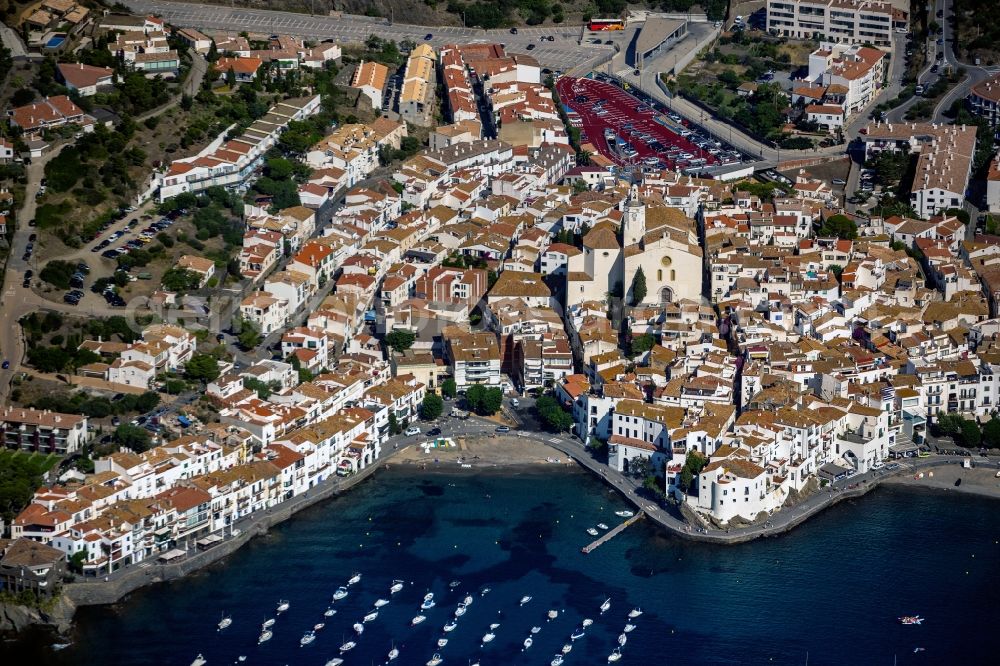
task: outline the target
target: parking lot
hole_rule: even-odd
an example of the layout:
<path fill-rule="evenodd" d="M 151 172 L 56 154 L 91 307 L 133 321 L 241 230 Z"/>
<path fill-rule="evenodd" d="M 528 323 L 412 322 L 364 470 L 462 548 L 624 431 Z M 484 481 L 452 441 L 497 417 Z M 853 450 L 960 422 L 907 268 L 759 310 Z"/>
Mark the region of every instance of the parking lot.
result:
<path fill-rule="evenodd" d="M 570 122 L 581 130 L 581 143 L 591 143 L 596 150 L 619 166 L 641 166 L 653 169 L 693 169 L 723 163 L 739 162 L 740 154 L 726 150 L 721 143 L 686 126 L 680 117 L 668 113 L 656 103 L 641 100 L 610 83 L 587 78 L 563 77 L 556 83 L 561 102 L 568 107 Z"/>

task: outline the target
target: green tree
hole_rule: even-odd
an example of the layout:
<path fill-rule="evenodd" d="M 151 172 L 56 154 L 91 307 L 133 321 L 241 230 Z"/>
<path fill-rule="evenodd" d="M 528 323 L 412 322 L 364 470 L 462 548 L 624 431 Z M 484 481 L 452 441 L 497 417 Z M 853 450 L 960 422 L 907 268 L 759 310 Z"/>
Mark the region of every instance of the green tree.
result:
<path fill-rule="evenodd" d="M 240 345 L 244 350 L 250 350 L 256 348 L 261 342 L 262 337 L 260 331 L 256 325 L 252 322 L 243 320 L 240 325 L 240 330 L 237 338 Z"/>
<path fill-rule="evenodd" d="M 436 394 L 427 392 L 420 406 L 420 416 L 425 420 L 431 421 L 438 418 L 442 414 L 444 404 L 442 398 Z"/>
<path fill-rule="evenodd" d="M 118 426 L 113 436 L 115 442 L 122 446 L 130 449 L 136 452 L 142 452 L 147 450 L 152 446 L 151 437 L 149 432 L 143 428 L 129 423 L 125 423 Z"/>
<path fill-rule="evenodd" d="M 483 415 L 492 415 L 499 411 L 502 405 L 502 399 L 503 397 L 501 389 L 497 387 L 488 387 L 481 385 L 473 385 L 467 390 L 465 398 L 469 407 L 478 414 Z"/>
<path fill-rule="evenodd" d="M 440 387 L 442 395 L 447 398 L 454 398 L 457 393 L 457 386 L 455 380 L 450 377 L 442 382 Z"/>
<path fill-rule="evenodd" d="M 226 84 L 230 89 L 235 88 L 237 82 L 235 72 L 231 66 L 226 72 L 225 77 Z"/>
<path fill-rule="evenodd" d="M 411 331 L 399 329 L 394 329 L 385 336 L 385 343 L 395 351 L 401 353 L 410 348 L 416 340 L 416 335 Z"/>
<path fill-rule="evenodd" d="M 655 344 L 655 338 L 650 334 L 644 334 L 633 338 L 631 345 L 631 353 L 634 355 L 638 355 L 650 350 Z"/>
<path fill-rule="evenodd" d="M 990 449 L 995 449 L 1000 448 L 1000 420 L 993 418 L 982 427 L 982 444 Z"/>
<path fill-rule="evenodd" d="M 540 419 L 545 425 L 547 429 L 556 432 L 563 432 L 569 430 L 573 424 L 573 419 L 571 415 L 565 411 L 556 399 L 550 396 L 545 395 L 538 398 L 535 403 L 535 409 Z"/>
<path fill-rule="evenodd" d="M 857 227 L 856 223 L 846 216 L 837 214 L 826 218 L 818 233 L 821 236 L 829 237 L 834 236 L 843 240 L 852 240 L 857 238 Z"/>
<path fill-rule="evenodd" d="M 680 489 L 685 492 L 690 488 L 693 481 L 708 462 L 706 458 L 696 451 L 689 451 L 686 456 L 685 463 L 681 470 Z"/>
<path fill-rule="evenodd" d="M 398 435 L 402 429 L 395 414 L 390 412 L 388 420 L 389 431 L 390 435 Z"/>
<path fill-rule="evenodd" d="M 644 299 L 647 294 L 647 288 L 646 279 L 642 267 L 640 266 L 634 276 L 632 287 L 633 305 L 638 305 L 643 302 Z"/>
<path fill-rule="evenodd" d="M 213 356 L 206 354 L 196 354 L 186 363 L 184 373 L 186 378 L 193 380 L 198 380 L 206 382 L 212 381 L 218 377 L 220 373 L 217 360 Z"/>
<path fill-rule="evenodd" d="M 982 438 L 982 434 L 979 427 L 974 420 L 963 420 L 960 433 L 960 442 L 963 446 L 974 449 L 980 446 Z"/>

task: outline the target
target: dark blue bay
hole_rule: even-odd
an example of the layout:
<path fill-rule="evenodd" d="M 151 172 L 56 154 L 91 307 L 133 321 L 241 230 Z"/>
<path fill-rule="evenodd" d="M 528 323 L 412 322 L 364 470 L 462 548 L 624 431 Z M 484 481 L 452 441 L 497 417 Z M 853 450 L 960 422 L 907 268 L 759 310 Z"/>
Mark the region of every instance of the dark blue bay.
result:
<path fill-rule="evenodd" d="M 605 664 L 632 606 L 645 610 L 627 641 L 620 664 L 806 664 L 851 664 L 996 664 L 998 645 L 992 630 L 1000 623 L 1000 503 L 984 498 L 883 488 L 862 499 L 835 507 L 788 535 L 734 547 L 709 547 L 665 537 L 640 523 L 589 555 L 579 553 L 589 526 L 620 521 L 612 512 L 625 506 L 592 478 L 579 472 L 468 476 L 418 473 L 400 468 L 383 472 L 345 496 L 307 510 L 218 565 L 185 580 L 140 591 L 115 607 L 81 609 L 72 647 L 57 653 L 28 639 L 0 646 L 0 664 L 187 665 L 201 652 L 212 666 L 234 663 L 243 654 L 247 664 L 324 665 L 378 597 L 387 597 L 391 579 L 404 579 L 407 585 L 366 629 L 344 666 L 381 664 L 393 643 L 402 651 L 398 664 L 423 664 L 438 650 L 449 665 L 547 664 L 585 616 L 596 621 L 565 659 L 565 664 Z M 299 647 L 301 635 L 321 620 L 333 593 L 355 570 L 364 574 L 312 645 Z M 466 591 L 476 598 L 443 650 L 435 648 L 443 626 Z M 278 619 L 271 642 L 256 646 L 260 626 L 284 597 L 292 608 Z M 438 603 L 421 626 L 409 627 L 426 590 L 435 592 Z M 923 614 L 924 626 L 903 627 L 895 619 L 902 614 Z M 494 642 L 482 648 L 479 641 L 492 621 L 501 623 Z M 543 627 L 529 651 L 520 650 L 532 624 Z M 223 612 L 232 615 L 234 625 L 219 634 L 215 626 Z M 610 596 L 613 608 L 601 617 L 597 607 Z M 563 611 L 557 620 L 546 622 L 547 609 Z M 531 594 L 532 602 L 520 609 L 518 598 Z M 485 598 L 476 593 L 485 584 L 493 588 Z M 448 591 L 452 579 L 463 583 L 457 591 Z"/>

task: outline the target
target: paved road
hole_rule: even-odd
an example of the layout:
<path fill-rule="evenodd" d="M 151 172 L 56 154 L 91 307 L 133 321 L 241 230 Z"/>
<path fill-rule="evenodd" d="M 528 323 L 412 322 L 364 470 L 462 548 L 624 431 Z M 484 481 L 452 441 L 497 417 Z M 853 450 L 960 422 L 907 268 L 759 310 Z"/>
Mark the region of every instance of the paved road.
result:
<path fill-rule="evenodd" d="M 183 95 L 196 96 L 200 90 L 203 79 L 207 71 L 207 61 L 204 56 L 191 50 L 192 66 L 184 83 L 180 94 L 175 95 L 165 104 L 136 117 L 135 122 L 142 122 L 151 117 L 158 116 L 179 104 Z"/>
<path fill-rule="evenodd" d="M 604 45 L 580 46 L 581 27 L 567 26 L 544 28 L 521 28 L 516 36 L 504 30 L 486 30 L 453 26 L 418 26 L 401 23 L 391 23 L 386 19 L 350 15 L 334 18 L 320 15 L 312 16 L 299 13 L 189 4 L 159 0 L 127 0 L 126 4 L 135 11 L 159 14 L 171 24 L 210 30 L 247 31 L 269 34 L 278 33 L 321 39 L 331 38 L 342 43 L 353 42 L 360 43 L 373 34 L 398 41 L 407 39 L 421 43 L 427 34 L 433 35 L 427 42 L 437 47 L 458 41 L 497 41 L 506 44 L 510 51 L 532 54 L 543 67 L 567 70 L 611 48 Z M 539 41 L 541 35 L 552 35 L 556 41 Z M 535 48 L 529 52 L 527 44 L 534 44 Z"/>
<path fill-rule="evenodd" d="M 13 58 L 23 58 L 27 56 L 27 52 L 24 44 L 17 32 L 5 24 L 0 22 L 0 39 L 5 47 L 9 49 Z"/>

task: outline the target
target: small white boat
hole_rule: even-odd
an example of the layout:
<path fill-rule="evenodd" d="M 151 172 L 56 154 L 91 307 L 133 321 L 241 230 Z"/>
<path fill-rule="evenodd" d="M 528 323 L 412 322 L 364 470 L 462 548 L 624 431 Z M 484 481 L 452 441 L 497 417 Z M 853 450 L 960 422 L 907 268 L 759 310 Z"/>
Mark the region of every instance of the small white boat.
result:
<path fill-rule="evenodd" d="M 571 640 L 575 641 L 583 637 L 585 633 L 583 629 L 576 629 L 571 635 Z"/>
<path fill-rule="evenodd" d="M 621 633 L 618 638 L 618 642 L 620 646 L 624 646 L 625 645 L 627 641 L 627 637 L 625 633 Z"/>
<path fill-rule="evenodd" d="M 565 644 L 562 648 L 562 653 L 564 654 L 568 654 L 572 649 L 572 645 L 570 644 Z"/>
<path fill-rule="evenodd" d="M 457 621 L 453 619 L 447 622 L 443 627 L 443 631 L 450 632 L 457 628 Z"/>
<path fill-rule="evenodd" d="M 356 643 L 353 641 L 348 641 L 341 645 L 339 649 L 342 654 L 349 651 L 356 647 Z"/>
<path fill-rule="evenodd" d="M 426 600 L 421 603 L 421 610 L 428 610 L 434 607 L 437 603 L 432 599 L 430 600 Z"/>
<path fill-rule="evenodd" d="M 325 618 L 326 617 L 331 617 L 336 614 L 336 610 L 332 608 L 328 608 L 324 613 Z"/>
<path fill-rule="evenodd" d="M 52 649 L 55 651 L 59 651 L 64 649 L 70 646 L 72 644 L 70 643 L 56 643 L 52 645 Z"/>
<path fill-rule="evenodd" d="M 392 661 L 398 658 L 399 654 L 399 650 L 397 648 L 393 647 L 389 652 L 387 656 L 387 661 Z"/>
<path fill-rule="evenodd" d="M 258 644 L 261 644 L 271 639 L 273 634 L 270 630 L 264 629 L 260 635 L 258 640 Z"/>
<path fill-rule="evenodd" d="M 394 580 L 390 589 L 390 593 L 393 594 L 397 593 L 402 590 L 404 586 L 403 581 L 399 580 Z"/>
<path fill-rule="evenodd" d="M 315 639 L 315 634 L 311 631 L 307 631 L 304 635 L 300 640 L 300 646 L 305 646 L 312 643 Z"/>
<path fill-rule="evenodd" d="M 423 600 L 426 601 L 430 601 L 434 599 L 434 594 L 430 592 L 429 592 L 424 596 Z"/>
<path fill-rule="evenodd" d="M 336 601 L 340 600 L 346 597 L 349 593 L 346 587 L 340 586 L 334 593 L 332 599 Z"/>
<path fill-rule="evenodd" d="M 639 608 L 635 608 L 629 612 L 628 617 L 632 619 L 636 618 L 642 615 L 643 611 Z"/>
<path fill-rule="evenodd" d="M 362 575 L 359 573 L 354 573 L 348 581 L 347 585 L 350 586 L 358 583 L 361 581 Z"/>
<path fill-rule="evenodd" d="M 224 615 L 221 619 L 217 626 L 219 631 L 223 630 L 232 625 L 232 621 L 231 617 Z"/>
<path fill-rule="evenodd" d="M 472 605 L 474 601 L 474 598 L 470 595 L 466 595 L 463 600 L 462 603 L 466 606 Z"/>
<path fill-rule="evenodd" d="M 634 514 L 632 511 L 628 510 L 621 510 L 615 512 L 615 515 L 626 518 L 632 517 Z"/>
<path fill-rule="evenodd" d="M 625 633 L 629 633 L 633 631 L 636 627 L 636 625 L 629 623 L 625 625 L 624 630 Z"/>
<path fill-rule="evenodd" d="M 562 654 L 557 654 L 550 663 L 550 666 L 562 666 L 564 659 Z"/>
<path fill-rule="evenodd" d="M 460 586 L 461 582 L 457 580 L 453 580 L 449 584 L 450 589 L 454 589 Z"/>
<path fill-rule="evenodd" d="M 383 599 L 381 598 L 377 600 L 373 604 L 375 608 L 380 608 L 390 603 L 389 600 Z"/>
<path fill-rule="evenodd" d="M 533 642 L 533 639 L 529 636 L 524 640 L 523 645 L 524 646 L 522 651 L 528 649 L 532 646 Z"/>
<path fill-rule="evenodd" d="M 607 659 L 609 663 L 613 663 L 619 661 L 622 657 L 621 653 L 620 648 L 615 648 L 615 650 L 609 655 Z"/>
<path fill-rule="evenodd" d="M 416 615 L 411 621 L 411 626 L 414 626 L 419 624 L 426 620 L 426 616 L 422 615 Z"/>
<path fill-rule="evenodd" d="M 378 611 L 372 611 L 364 616 L 363 621 L 365 623 L 373 621 L 378 617 Z"/>
<path fill-rule="evenodd" d="M 547 612 L 547 616 L 548 620 L 552 620 L 557 618 L 559 614 L 560 613 L 556 610 L 550 610 Z"/>
<path fill-rule="evenodd" d="M 359 623 L 355 623 L 352 628 L 353 628 L 356 633 L 360 635 L 364 632 L 364 628 L 363 624 Z"/>
<path fill-rule="evenodd" d="M 268 618 L 262 625 L 262 629 L 267 629 L 271 627 L 275 624 L 276 620 L 272 618 Z"/>
<path fill-rule="evenodd" d="M 440 648 L 444 648 L 447 644 L 448 643 L 448 639 L 444 637 L 440 637 L 437 642 L 437 646 Z"/>
<path fill-rule="evenodd" d="M 241 655 L 237 657 L 237 662 L 242 663 L 246 661 L 246 657 L 245 655 Z"/>
<path fill-rule="evenodd" d="M 598 532 L 595 528 L 591 527 L 589 529 L 588 527 L 586 531 L 589 535 L 594 536 L 598 536 Z"/>
<path fill-rule="evenodd" d="M 465 614 L 467 609 L 465 605 L 461 604 L 459 604 L 454 613 L 456 617 L 460 617 Z"/>
<path fill-rule="evenodd" d="M 489 587 L 484 587 L 480 592 L 480 596 L 484 596 L 490 592 L 491 592 L 491 588 Z"/>
<path fill-rule="evenodd" d="M 341 666 L 344 662 L 344 660 L 340 658 L 332 658 L 326 662 L 325 666 Z"/>
<path fill-rule="evenodd" d="M 593 620 L 589 618 L 587 618 L 582 621 L 582 625 L 585 629 L 593 624 Z"/>
<path fill-rule="evenodd" d="M 598 523 L 597 526 L 600 530 L 607 530 L 610 528 L 604 523 Z"/>
<path fill-rule="evenodd" d="M 528 603 L 532 600 L 531 596 L 524 595 L 520 600 L 520 605 L 522 606 Z"/>
<path fill-rule="evenodd" d="M 279 600 L 276 610 L 278 614 L 286 611 L 290 608 L 290 603 L 286 600 Z"/>
<path fill-rule="evenodd" d="M 198 654 L 190 666 L 202 666 L 207 663 L 207 661 L 202 654 Z"/>
<path fill-rule="evenodd" d="M 541 627 L 535 626 L 533 626 L 530 631 L 531 634 L 537 634 L 541 631 Z"/>
<path fill-rule="evenodd" d="M 605 613 L 606 612 L 610 609 L 611 603 L 610 604 L 610 599 L 606 599 L 606 601 L 601 604 L 600 608 L 601 614 Z"/>
<path fill-rule="evenodd" d="M 318 631 L 322 630 L 325 626 L 325 623 L 318 623 L 314 625 L 314 631 Z"/>
<path fill-rule="evenodd" d="M 435 653 L 432 657 L 427 663 L 427 666 L 437 666 L 443 662 L 443 660 L 439 654 Z"/>
<path fill-rule="evenodd" d="M 495 638 L 495 634 L 491 631 L 487 633 L 482 637 L 482 643 L 484 644 L 492 642 Z"/>
<path fill-rule="evenodd" d="M 498 623 L 494 623 L 489 626 L 491 631 L 496 629 L 499 628 L 500 624 Z"/>

